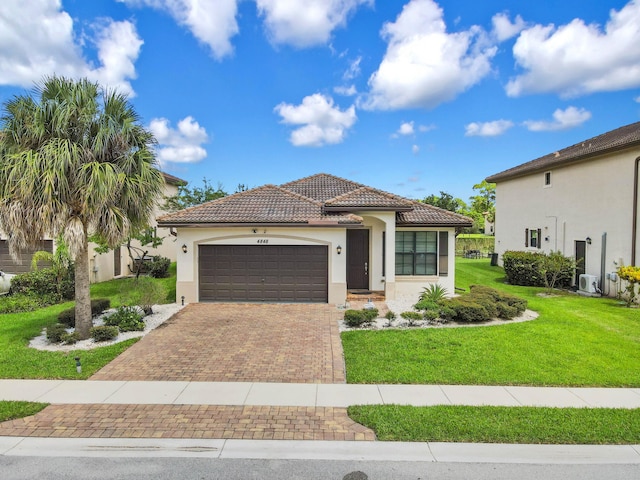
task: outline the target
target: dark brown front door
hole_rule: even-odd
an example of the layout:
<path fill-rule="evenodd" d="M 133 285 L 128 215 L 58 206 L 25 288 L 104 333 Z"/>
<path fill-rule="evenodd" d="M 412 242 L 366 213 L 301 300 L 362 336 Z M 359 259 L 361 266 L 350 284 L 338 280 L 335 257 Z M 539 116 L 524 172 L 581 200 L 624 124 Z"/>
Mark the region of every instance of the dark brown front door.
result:
<path fill-rule="evenodd" d="M 305 246 L 289 245 L 283 246 L 259 245 L 201 245 L 199 249 L 199 301 L 266 302 L 291 302 L 326 303 L 328 299 L 328 250 L 326 246 Z"/>
<path fill-rule="evenodd" d="M 586 241 L 583 240 L 579 241 L 575 241 L 575 254 L 576 266 L 575 285 L 579 286 L 579 279 L 580 275 L 586 273 Z"/>
<path fill-rule="evenodd" d="M 369 230 L 347 230 L 347 289 L 369 289 Z"/>

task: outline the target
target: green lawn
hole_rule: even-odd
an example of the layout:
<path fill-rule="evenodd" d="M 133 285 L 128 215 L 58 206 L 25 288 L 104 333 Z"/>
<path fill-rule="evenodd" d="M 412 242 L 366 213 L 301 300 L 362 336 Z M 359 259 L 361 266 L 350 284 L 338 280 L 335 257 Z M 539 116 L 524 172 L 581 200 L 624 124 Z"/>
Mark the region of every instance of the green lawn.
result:
<path fill-rule="evenodd" d="M 0 401 L 0 422 L 21 418 L 33 415 L 45 408 L 49 404 L 43 403 L 39 403 L 16 401 Z"/>
<path fill-rule="evenodd" d="M 349 416 L 356 421 L 375 430 L 378 440 L 386 441 L 461 442 L 488 443 L 568 444 L 636 444 L 640 442 L 640 410 L 614 409 L 508 407 L 488 407 L 448 406 L 418 407 L 391 405 L 375 406 L 353 406 L 348 409 Z"/>
<path fill-rule="evenodd" d="M 56 323 L 57 313 L 73 306 L 73 301 L 27 313 L 0 314 L 0 378 L 73 379 L 86 379 L 112 360 L 139 339 L 133 339 L 112 345 L 91 350 L 78 350 L 67 353 L 38 351 L 27 346 L 30 339 L 40 334 L 43 328 Z M 110 298 L 113 306 L 119 305 L 122 288 L 127 279 L 120 279 L 91 285 L 91 298 Z M 166 286 L 169 293 L 167 302 L 175 302 L 175 263 L 170 269 L 171 277 L 156 280 Z M 82 373 L 77 374 L 74 357 L 81 357 Z"/>
<path fill-rule="evenodd" d="M 342 334 L 348 383 L 457 384 L 565 386 L 640 387 L 640 310 L 626 308 L 613 299 L 587 298 L 565 292 L 556 297 L 545 298 L 535 295 L 544 289 L 505 285 L 503 270 L 499 267 L 490 267 L 488 259 L 458 259 L 456 272 L 457 286 L 467 289 L 473 283 L 488 285 L 527 298 L 530 308 L 541 314 L 537 320 L 521 323 L 510 323 L 506 320 L 503 325 L 472 328 L 422 329 L 398 331 L 351 331 Z"/>

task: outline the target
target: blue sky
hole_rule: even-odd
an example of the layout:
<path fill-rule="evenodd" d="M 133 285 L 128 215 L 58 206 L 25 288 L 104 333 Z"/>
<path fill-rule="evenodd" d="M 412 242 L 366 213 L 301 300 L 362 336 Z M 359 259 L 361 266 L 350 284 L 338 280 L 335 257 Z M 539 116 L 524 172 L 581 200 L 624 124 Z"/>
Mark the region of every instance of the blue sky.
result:
<path fill-rule="evenodd" d="M 153 130 L 159 142 L 158 157 L 164 170 L 198 185 L 204 177 L 232 192 L 239 183 L 253 188 L 267 183 L 279 184 L 323 171 L 415 199 L 443 190 L 467 201 L 473 185 L 489 175 L 640 119 L 640 1 L 539 0 L 535 2 L 458 0 L 214 0 L 3 0 L 0 4 L 0 103 L 26 91 L 46 75 L 84 76 L 128 93 L 144 124 Z"/>

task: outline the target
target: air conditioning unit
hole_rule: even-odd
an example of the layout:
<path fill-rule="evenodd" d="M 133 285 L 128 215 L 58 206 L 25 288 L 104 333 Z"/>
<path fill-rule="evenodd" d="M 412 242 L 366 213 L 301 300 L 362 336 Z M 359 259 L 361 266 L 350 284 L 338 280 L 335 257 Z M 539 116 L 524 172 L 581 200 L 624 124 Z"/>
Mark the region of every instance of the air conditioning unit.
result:
<path fill-rule="evenodd" d="M 581 274 L 579 277 L 579 290 L 583 292 L 592 293 L 597 293 L 597 289 L 598 279 L 595 275 Z"/>

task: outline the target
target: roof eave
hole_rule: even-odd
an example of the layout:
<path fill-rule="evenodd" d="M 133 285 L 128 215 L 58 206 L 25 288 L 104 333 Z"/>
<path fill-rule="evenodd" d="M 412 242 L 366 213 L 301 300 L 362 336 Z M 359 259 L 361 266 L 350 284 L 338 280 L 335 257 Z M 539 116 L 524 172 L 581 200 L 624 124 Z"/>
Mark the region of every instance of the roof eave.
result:
<path fill-rule="evenodd" d="M 630 142 L 622 146 L 611 147 L 604 149 L 575 156 L 547 164 L 533 167 L 516 172 L 508 173 L 509 170 L 486 177 L 485 180 L 490 183 L 498 183 L 496 182 L 527 176 L 536 173 L 547 171 L 553 168 L 567 166 L 589 160 L 593 158 L 630 149 L 640 145 L 640 140 L 636 141 Z"/>
<path fill-rule="evenodd" d="M 315 228 L 319 227 L 324 228 L 343 228 L 347 227 L 360 226 L 361 224 L 355 221 L 347 222 L 324 222 L 320 221 L 282 222 L 193 222 L 164 222 L 158 221 L 158 226 L 165 228 L 209 228 L 232 227 L 259 227 L 263 228 L 270 227 L 310 227 Z"/>
<path fill-rule="evenodd" d="M 369 211 L 381 211 L 402 212 L 406 212 L 414 210 L 413 206 L 401 207 L 396 206 L 390 207 L 359 206 L 328 206 L 324 205 L 323 210 L 326 212 L 346 212 Z"/>

